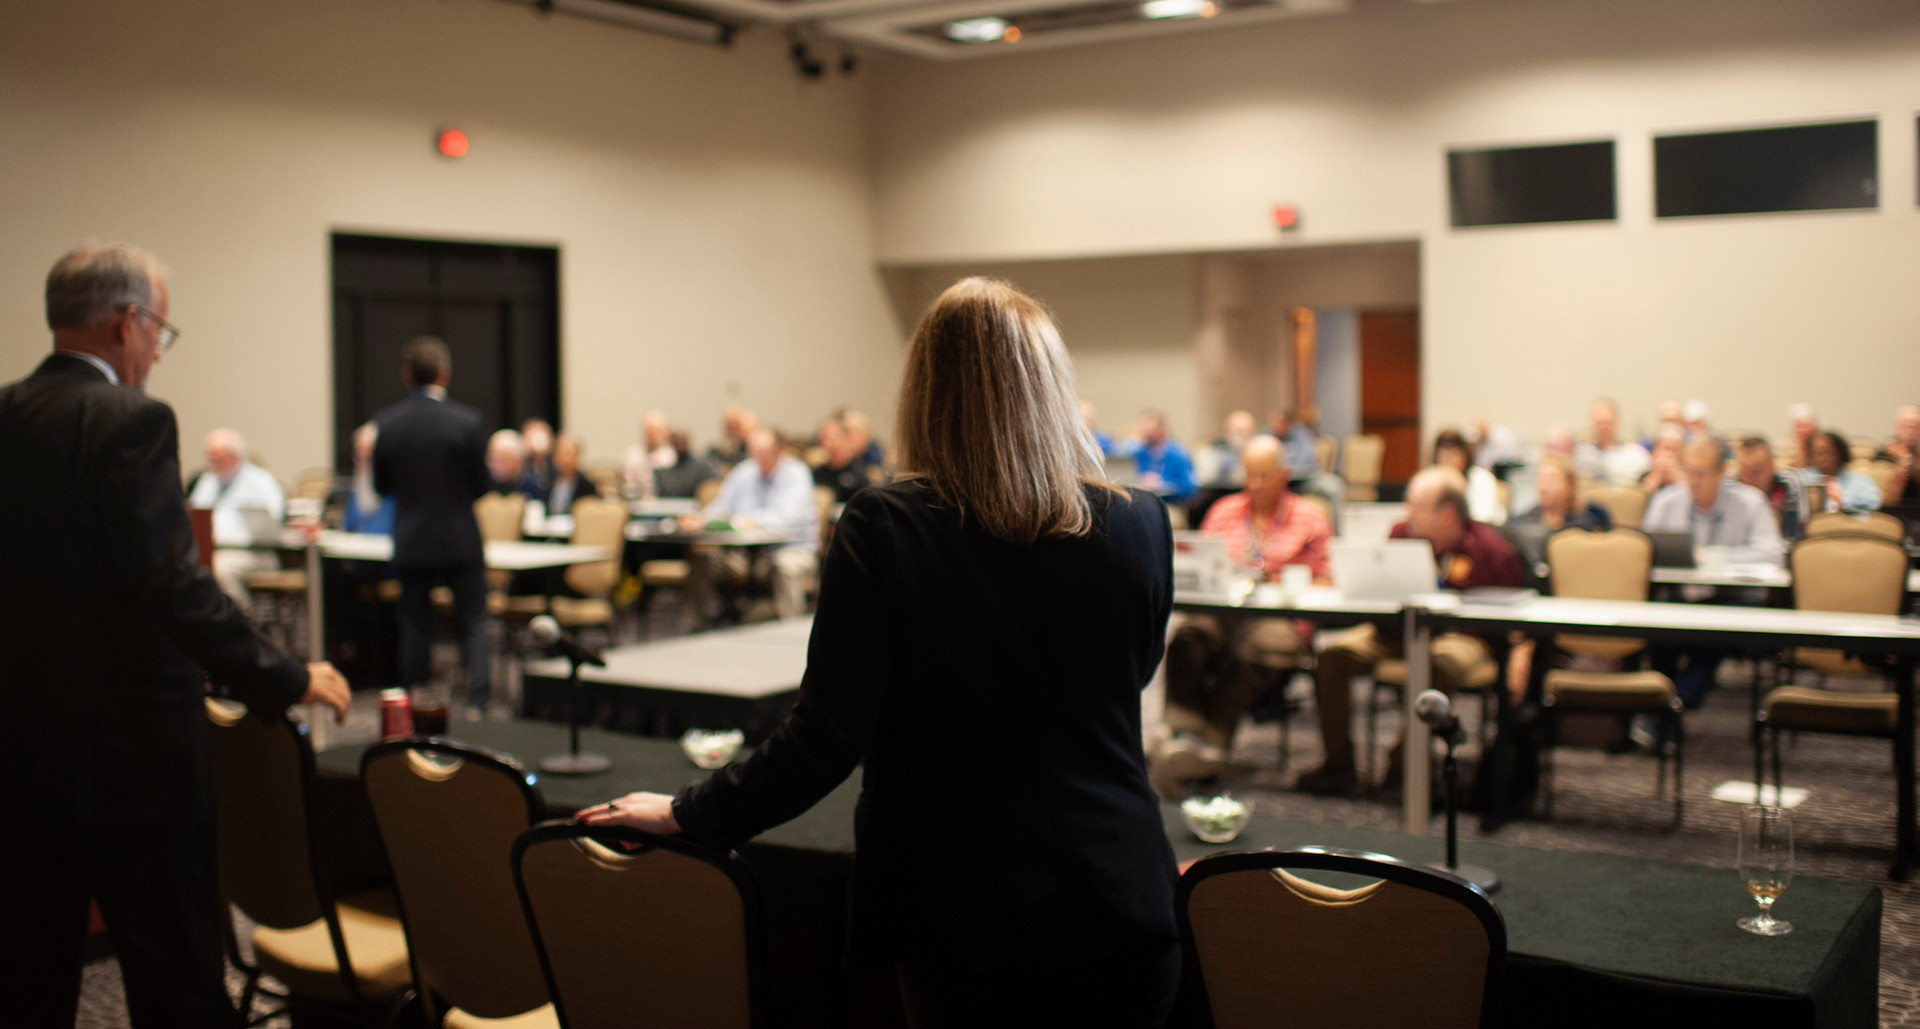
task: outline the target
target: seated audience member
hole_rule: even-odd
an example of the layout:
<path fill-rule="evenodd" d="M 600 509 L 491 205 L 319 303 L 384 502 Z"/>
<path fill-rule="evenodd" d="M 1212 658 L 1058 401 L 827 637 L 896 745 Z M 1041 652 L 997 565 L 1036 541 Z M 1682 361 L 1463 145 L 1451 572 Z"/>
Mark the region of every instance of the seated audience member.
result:
<path fill-rule="evenodd" d="M 745 459 L 747 450 L 746 439 L 758 426 L 757 415 L 738 404 L 728 404 L 722 411 L 722 437 L 708 451 L 708 460 L 724 472 Z"/>
<path fill-rule="evenodd" d="M 1240 719 L 1247 713 L 1262 686 L 1274 684 L 1278 671 L 1298 666 L 1311 636 L 1286 618 L 1187 616 L 1175 631 L 1167 647 L 1165 724 L 1173 735 L 1153 756 L 1150 766 L 1155 784 L 1165 795 L 1178 795 L 1180 782 L 1210 777 L 1222 771 Z M 1326 581 L 1331 527 L 1319 508 L 1287 491 L 1288 470 L 1280 442 L 1271 436 L 1255 436 L 1242 451 L 1246 490 L 1219 499 L 1210 507 L 1199 533 L 1223 540 L 1229 561 L 1238 566 L 1255 566 L 1263 578 L 1276 580 L 1287 565 L 1304 565 L 1317 580 Z"/>
<path fill-rule="evenodd" d="M 669 432 L 669 445 L 675 454 L 671 466 L 655 469 L 653 477 L 657 496 L 681 498 L 694 496 L 700 483 L 721 477 L 719 472 L 709 460 L 693 453 L 686 431 L 674 429 Z"/>
<path fill-rule="evenodd" d="M 748 585 L 766 584 L 771 587 L 776 615 L 788 619 L 804 613 L 807 581 L 816 572 L 819 525 L 811 472 L 801 460 L 785 452 L 774 430 L 757 426 L 747 437 L 748 459 L 738 463 L 726 477 L 715 500 L 698 514 L 684 516 L 681 523 L 689 531 L 697 531 L 711 520 L 728 520 L 735 529 L 793 532 L 795 543 L 776 547 L 695 549 L 689 556 L 688 613 L 692 629 L 709 625 L 716 588 L 733 590 Z"/>
<path fill-rule="evenodd" d="M 342 509 L 340 528 L 345 532 L 392 536 L 396 504 L 394 497 L 378 495 L 373 486 L 373 455 L 379 429 L 375 422 L 367 422 L 356 430 L 353 437 L 354 463 L 351 487 L 347 492 Z"/>
<path fill-rule="evenodd" d="M 881 469 L 884 474 L 886 467 L 886 459 L 881 447 L 872 437 L 870 420 L 863 412 L 849 408 L 842 408 L 836 414 L 849 436 L 850 445 L 861 455 L 869 467 Z"/>
<path fill-rule="evenodd" d="M 1500 499 L 1498 481 L 1490 470 L 1475 464 L 1473 447 L 1459 431 L 1449 428 L 1441 431 L 1436 438 L 1432 454 L 1432 465 L 1452 469 L 1463 476 L 1469 513 L 1476 522 L 1493 525 L 1501 524 L 1506 520 L 1507 512 Z"/>
<path fill-rule="evenodd" d="M 1671 431 L 1677 433 L 1683 440 L 1686 436 L 1682 402 L 1675 400 L 1667 400 L 1660 405 L 1653 430 L 1642 442 L 1651 453 L 1659 438 Z"/>
<path fill-rule="evenodd" d="M 832 489 L 836 503 L 845 504 L 860 489 L 885 481 L 884 472 L 869 462 L 867 451 L 847 428 L 844 415 L 837 413 L 822 421 L 819 433 L 820 446 L 826 451 L 826 461 L 812 471 L 814 485 Z"/>
<path fill-rule="evenodd" d="M 1464 477 L 1451 467 L 1435 466 L 1415 474 L 1407 489 L 1407 520 L 1391 529 L 1392 538 L 1424 538 L 1433 546 L 1443 588 L 1459 590 L 1481 587 L 1520 587 L 1524 578 L 1518 555 L 1496 531 L 1472 519 L 1466 502 Z M 1404 642 L 1395 634 L 1364 626 L 1343 632 L 1319 653 L 1315 676 L 1316 700 L 1325 755 L 1323 766 L 1299 777 L 1296 788 L 1316 794 L 1344 793 L 1357 785 L 1355 750 L 1351 734 L 1353 682 L 1361 675 L 1370 674 L 1380 661 L 1404 657 Z M 1448 633 L 1435 638 L 1431 645 L 1432 686 L 1450 694 L 1457 693 L 1472 666 L 1493 656 L 1486 643 L 1473 636 Z M 1389 764 L 1388 782 L 1398 778 L 1400 748 L 1396 746 Z"/>
<path fill-rule="evenodd" d="M 1691 439 L 1697 436 L 1715 436 L 1710 423 L 1711 417 L 1711 409 L 1703 400 L 1688 400 L 1682 409 L 1682 428 L 1686 438 Z"/>
<path fill-rule="evenodd" d="M 220 427 L 209 434 L 206 441 L 207 470 L 197 478 L 187 498 L 188 507 L 212 510 L 213 534 L 217 549 L 213 556 L 213 572 L 220 586 L 245 613 L 251 613 L 251 594 L 245 584 L 245 576 L 252 571 L 278 569 L 279 563 L 277 551 L 243 549 L 252 540 L 241 511 L 249 508 L 266 510 L 276 523 L 283 519 L 285 503 L 282 488 L 272 474 L 249 461 L 244 441 L 235 430 Z"/>
<path fill-rule="evenodd" d="M 1591 437 L 1576 448 L 1576 467 L 1579 475 L 1597 484 L 1624 486 L 1638 485 L 1650 468 L 1651 459 L 1647 449 L 1636 442 L 1621 438 L 1618 431 L 1618 408 L 1614 401 L 1604 398 L 1593 402 L 1591 413 Z"/>
<path fill-rule="evenodd" d="M 1769 505 L 1760 491 L 1725 477 L 1726 446 L 1708 435 L 1689 440 L 1682 452 L 1683 483 L 1666 487 L 1650 498 L 1642 526 L 1648 532 L 1690 532 L 1695 546 L 1722 548 L 1729 562 L 1780 565 L 1783 561 L 1783 541 Z M 1678 696 L 1690 708 L 1698 708 L 1713 684 L 1715 672 L 1726 653 L 1718 649 L 1657 646 L 1651 650 L 1653 667 L 1672 678 Z M 1750 588 L 1724 589 L 1685 587 L 1689 599 L 1711 599 L 1719 603 L 1758 603 L 1765 599 Z"/>
<path fill-rule="evenodd" d="M 554 431 L 544 419 L 532 418 L 524 421 L 521 432 L 525 484 L 521 490 L 531 498 L 545 500 L 554 478 L 552 454 L 554 445 Z"/>
<path fill-rule="evenodd" d="M 1640 481 L 1641 490 L 1651 495 L 1665 488 L 1681 484 L 1685 481 L 1680 461 L 1684 438 L 1682 431 L 1675 426 L 1666 426 L 1654 442 L 1650 456 L 1649 469 Z"/>
<path fill-rule="evenodd" d="M 1231 491 L 1245 484 L 1240 455 L 1247 442 L 1255 435 L 1256 421 L 1250 412 L 1238 410 L 1229 414 L 1223 422 L 1221 434 L 1194 455 L 1195 478 L 1200 487 Z"/>
<path fill-rule="evenodd" d="M 1138 485 L 1159 494 L 1172 503 L 1185 503 L 1196 491 L 1192 460 L 1183 446 L 1169 436 L 1163 415 L 1150 411 L 1142 415 L 1137 430 L 1137 439 L 1130 442 L 1127 448 L 1129 455 L 1135 459 Z"/>
<path fill-rule="evenodd" d="M 1851 448 L 1845 436 L 1837 430 L 1827 429 L 1814 434 L 1810 450 L 1811 465 L 1804 474 L 1807 482 L 1816 485 L 1824 483 L 1826 496 L 1824 510 L 1856 513 L 1876 510 L 1881 506 L 1882 492 L 1871 476 L 1848 467 Z"/>
<path fill-rule="evenodd" d="M 1759 491 L 1767 501 L 1776 518 L 1782 537 L 1787 540 L 1798 539 L 1807 514 L 1805 494 L 1797 474 L 1776 467 L 1771 446 L 1764 437 L 1753 435 L 1741 440 L 1737 460 L 1737 481 Z"/>
<path fill-rule="evenodd" d="M 1267 433 L 1281 441 L 1291 478 L 1291 482 L 1297 486 L 1313 479 L 1322 471 L 1315 448 L 1313 432 L 1295 418 L 1292 410 L 1276 409 L 1270 412 Z"/>
<path fill-rule="evenodd" d="M 655 472 L 660 468 L 669 467 L 679 458 L 671 444 L 669 423 L 665 413 L 655 410 L 644 415 L 640 440 L 628 446 L 622 457 L 621 494 L 628 499 L 652 499 L 656 494 Z"/>
<path fill-rule="evenodd" d="M 1890 506 L 1900 503 L 1920 503 L 1920 405 L 1905 405 L 1897 412 L 1895 422 L 1895 435 L 1879 453 L 1876 459 L 1890 462 L 1895 466 L 1883 492 L 1882 506 Z"/>
<path fill-rule="evenodd" d="M 510 429 L 500 429 L 489 437 L 486 453 L 486 462 L 492 482 L 491 492 L 502 494 L 524 493 L 528 481 L 524 465 L 524 447 L 519 433 Z"/>
<path fill-rule="evenodd" d="M 1088 428 L 1092 433 L 1103 457 L 1113 457 L 1116 452 L 1115 443 L 1111 435 L 1099 429 L 1097 423 L 1097 408 L 1089 401 L 1082 398 L 1079 402 L 1081 414 Z"/>
<path fill-rule="evenodd" d="M 1551 455 L 1542 459 L 1536 474 L 1537 506 L 1511 519 L 1509 524 L 1539 524 L 1554 532 L 1564 528 L 1580 528 L 1602 531 L 1612 528 L 1611 517 L 1606 509 L 1597 504 L 1590 503 L 1576 508 L 1574 475 L 1571 465 L 1563 456 Z"/>
<path fill-rule="evenodd" d="M 553 477 L 547 496 L 548 511 L 552 514 L 568 514 L 576 500 L 597 495 L 597 486 L 579 470 L 584 448 L 578 437 L 570 433 L 562 433 L 555 440 L 552 453 Z"/>
<path fill-rule="evenodd" d="M 1513 470 L 1524 466 L 1527 462 L 1527 451 L 1519 435 L 1507 426 L 1495 423 L 1485 416 L 1476 420 L 1474 427 L 1473 452 L 1474 464 L 1493 473 L 1497 479 L 1505 480 Z"/>
<path fill-rule="evenodd" d="M 1810 448 L 1813 436 L 1818 430 L 1818 421 L 1815 411 L 1809 404 L 1797 403 L 1789 407 L 1792 441 L 1789 453 L 1783 455 L 1784 463 L 1793 468 L 1806 468 L 1811 466 Z"/>

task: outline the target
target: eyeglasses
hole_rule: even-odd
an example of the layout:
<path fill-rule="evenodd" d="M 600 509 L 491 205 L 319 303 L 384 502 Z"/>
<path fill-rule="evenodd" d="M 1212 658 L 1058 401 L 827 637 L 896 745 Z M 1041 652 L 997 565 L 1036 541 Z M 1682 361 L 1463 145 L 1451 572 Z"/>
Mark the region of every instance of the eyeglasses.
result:
<path fill-rule="evenodd" d="M 159 327 L 156 336 L 159 351 L 163 354 L 168 351 L 181 335 L 181 330 L 147 308 L 134 304 L 134 310 L 138 313 L 153 320 Z"/>

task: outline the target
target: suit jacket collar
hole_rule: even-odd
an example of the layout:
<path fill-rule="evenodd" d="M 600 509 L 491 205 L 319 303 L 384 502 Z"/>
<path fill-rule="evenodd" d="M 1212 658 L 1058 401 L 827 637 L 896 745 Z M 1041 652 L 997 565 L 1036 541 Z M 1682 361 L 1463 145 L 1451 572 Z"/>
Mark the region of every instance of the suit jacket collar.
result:
<path fill-rule="evenodd" d="M 111 384 L 118 384 L 116 375 L 109 375 L 87 358 L 76 354 L 64 352 L 56 352 L 47 356 L 33 374 L 58 374 L 96 377 Z"/>

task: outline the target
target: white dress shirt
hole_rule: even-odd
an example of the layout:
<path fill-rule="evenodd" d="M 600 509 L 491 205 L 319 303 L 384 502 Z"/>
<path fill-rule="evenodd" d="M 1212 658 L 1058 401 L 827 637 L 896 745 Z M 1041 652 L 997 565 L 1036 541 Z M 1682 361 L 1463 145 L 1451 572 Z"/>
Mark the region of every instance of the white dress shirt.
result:
<path fill-rule="evenodd" d="M 278 482 L 270 472 L 243 460 L 228 480 L 224 482 L 210 471 L 197 478 L 187 504 L 194 508 L 212 508 L 215 543 L 219 546 L 243 546 L 251 541 L 239 510 L 243 508 L 265 508 L 277 522 L 284 518 L 284 495 Z"/>
<path fill-rule="evenodd" d="M 819 514 L 813 498 L 814 485 L 811 473 L 805 464 L 792 456 L 782 456 L 770 477 L 763 475 L 757 461 L 744 459 L 728 473 L 715 500 L 701 514 L 708 519 L 750 518 L 762 529 L 774 531 L 794 531 L 800 542 L 795 545 L 812 547 L 819 534 Z"/>

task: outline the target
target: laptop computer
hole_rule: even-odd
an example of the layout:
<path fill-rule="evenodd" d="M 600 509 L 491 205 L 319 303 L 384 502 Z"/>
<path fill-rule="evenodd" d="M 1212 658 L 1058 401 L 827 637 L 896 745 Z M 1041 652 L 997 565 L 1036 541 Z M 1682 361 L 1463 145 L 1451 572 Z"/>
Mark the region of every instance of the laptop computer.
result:
<path fill-rule="evenodd" d="M 247 538 L 245 542 L 249 544 L 267 544 L 277 542 L 282 534 L 282 524 L 269 509 L 256 507 L 242 507 L 237 509 L 241 517 Z"/>
<path fill-rule="evenodd" d="M 1180 531 L 1173 533 L 1172 567 L 1174 590 L 1178 593 L 1198 599 L 1229 599 L 1232 587 L 1232 578 L 1224 541 L 1216 537 L 1205 536 L 1197 532 Z"/>
<path fill-rule="evenodd" d="M 1695 548 L 1692 533 L 1688 531 L 1648 531 L 1647 535 L 1653 544 L 1652 566 L 1658 568 L 1681 568 L 1690 569 L 1696 567 Z"/>
<path fill-rule="evenodd" d="M 1414 595 L 1435 592 L 1438 581 L 1437 569 L 1430 542 L 1419 539 L 1388 539 L 1362 542 L 1335 541 L 1330 548 L 1334 582 L 1346 600 L 1404 602 Z"/>

